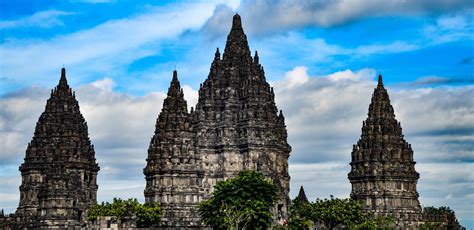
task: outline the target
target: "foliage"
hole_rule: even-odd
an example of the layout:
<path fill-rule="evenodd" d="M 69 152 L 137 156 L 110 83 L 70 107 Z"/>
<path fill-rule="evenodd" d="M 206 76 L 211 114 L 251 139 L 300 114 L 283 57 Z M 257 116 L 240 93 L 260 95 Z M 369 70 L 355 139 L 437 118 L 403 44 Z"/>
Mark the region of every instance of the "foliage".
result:
<path fill-rule="evenodd" d="M 326 226 L 327 228 L 332 229 L 337 226 L 341 225 L 351 227 L 355 227 L 355 225 L 362 224 L 367 218 L 367 214 L 364 213 L 359 203 L 353 201 L 349 199 L 343 199 L 335 198 L 331 197 L 330 199 L 326 199 L 322 200 L 318 199 L 313 205 L 312 212 L 312 221 L 320 223 Z"/>
<path fill-rule="evenodd" d="M 146 227 L 150 226 L 154 223 L 156 223 L 160 220 L 161 212 L 161 208 L 158 203 L 148 204 L 140 204 L 137 200 L 131 198 L 127 200 L 123 200 L 119 198 L 114 198 L 112 203 L 107 202 L 103 202 L 100 204 L 95 204 L 88 212 L 88 220 L 96 220 L 98 217 L 113 216 L 119 219 L 121 219 L 126 216 L 130 216 L 134 215 L 137 219 L 137 225 L 140 227 Z"/>
<path fill-rule="evenodd" d="M 199 208 L 199 212 L 205 224 L 211 225 L 216 229 L 266 229 L 271 225 L 273 217 L 271 209 L 275 203 L 277 198 L 277 189 L 271 180 L 266 179 L 262 174 L 254 171 L 242 171 L 235 177 L 224 181 L 220 181 L 215 185 L 213 194 L 209 200 L 201 202 Z"/>
<path fill-rule="evenodd" d="M 312 220 L 316 223 L 320 223 L 324 225 L 329 229 L 333 229 L 338 226 L 345 226 L 351 229 L 377 229 L 378 227 L 385 226 L 391 222 L 392 222 L 390 218 L 384 217 L 374 218 L 363 210 L 361 204 L 348 198 L 344 199 L 334 198 L 332 195 L 331 198 L 322 200 L 318 199 L 313 205 L 312 214 Z"/>
<path fill-rule="evenodd" d="M 294 230 L 301 229 L 311 229 L 312 224 L 311 215 L 312 211 L 312 207 L 311 203 L 307 202 L 303 202 L 298 198 L 300 197 L 296 197 L 292 202 L 289 208 L 289 212 L 288 214 L 289 218 L 288 223 L 288 229 L 296 229 Z"/>
<path fill-rule="evenodd" d="M 381 217 L 375 218 L 365 212 L 359 203 L 350 199 L 341 199 L 332 197 L 329 199 L 317 199 L 316 202 L 310 203 L 301 202 L 297 199 L 293 200 L 290 209 L 288 227 L 290 229 L 311 229 L 311 224 L 322 225 L 329 229 L 333 229 L 337 227 L 345 227 L 351 229 L 375 229 L 390 225 L 394 221 L 390 218 L 386 217 Z"/>
<path fill-rule="evenodd" d="M 448 207 L 444 207 L 444 206 L 437 208 L 430 206 L 428 207 L 424 207 L 423 210 L 423 214 L 428 215 L 441 215 L 445 214 L 449 216 L 455 216 L 455 212 Z"/>
<path fill-rule="evenodd" d="M 135 208 L 135 214 L 137 218 L 137 225 L 140 227 L 147 227 L 151 226 L 160 221 L 161 213 L 161 206 L 157 203 L 146 203 L 142 205 L 141 204 L 136 207 Z"/>

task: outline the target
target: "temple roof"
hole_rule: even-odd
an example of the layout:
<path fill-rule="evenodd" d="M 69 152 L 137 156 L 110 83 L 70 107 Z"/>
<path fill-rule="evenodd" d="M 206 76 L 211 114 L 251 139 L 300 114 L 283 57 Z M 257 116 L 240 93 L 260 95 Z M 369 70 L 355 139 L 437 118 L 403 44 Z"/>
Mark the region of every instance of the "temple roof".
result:
<path fill-rule="evenodd" d="M 391 104 L 389 96 L 384 86 L 381 74 L 378 78 L 378 83 L 373 93 L 368 111 L 368 118 L 363 122 L 361 138 L 354 147 L 352 154 L 353 159 L 353 163 L 367 161 L 378 161 L 382 162 L 397 161 L 410 163 L 408 165 L 414 164 L 413 157 L 413 152 L 410 145 L 404 139 L 404 137 L 400 123 L 396 120 L 394 110 Z M 410 170 L 414 170 L 414 168 L 410 166 Z"/>
<path fill-rule="evenodd" d="M 37 122 L 34 135 L 27 149 L 26 158 L 24 165 L 28 165 L 38 163 L 50 163 L 70 158 L 76 162 L 81 162 L 88 164 L 95 165 L 94 168 L 98 169 L 95 163 L 95 152 L 89 138 L 87 124 L 80 111 L 79 105 L 74 93 L 67 83 L 66 72 L 65 68 L 61 68 L 61 76 L 58 84 L 51 92 L 50 98 L 47 101 L 44 112 L 42 113 Z"/>

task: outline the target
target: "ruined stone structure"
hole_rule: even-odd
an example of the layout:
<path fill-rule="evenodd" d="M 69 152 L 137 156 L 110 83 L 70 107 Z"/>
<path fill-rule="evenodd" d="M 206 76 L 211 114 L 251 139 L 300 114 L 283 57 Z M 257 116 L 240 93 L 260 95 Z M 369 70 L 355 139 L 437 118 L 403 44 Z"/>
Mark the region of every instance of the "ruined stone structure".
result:
<path fill-rule="evenodd" d="M 38 228 L 55 227 L 80 226 L 89 207 L 96 203 L 97 184 L 96 179 L 99 168 L 95 160 L 95 154 L 93 146 L 89 140 L 87 124 L 80 112 L 78 103 L 73 92 L 67 83 L 65 69 L 63 68 L 58 86 L 52 90 L 44 111 L 37 122 L 35 132 L 32 140 L 28 145 L 24 162 L 19 169 L 22 176 L 22 183 L 20 187 L 20 203 L 15 215 L 21 219 L 24 226 Z"/>
<path fill-rule="evenodd" d="M 234 176 L 243 170 L 257 170 L 273 180 L 279 189 L 279 199 L 274 209 L 275 223 L 286 217 L 289 188 L 288 159 L 291 148 L 287 142 L 287 133 L 284 118 L 275 105 L 273 88 L 268 84 L 257 53 L 252 58 L 245 33 L 242 27 L 240 16 L 236 14 L 233 19 L 232 28 L 227 38 L 226 46 L 222 58 L 218 48 L 211 66 L 209 75 L 199 89 L 199 99 L 195 109 L 187 113 L 186 104 L 175 71 L 162 111 L 157 120 L 155 134 L 150 143 L 145 173 L 147 184 L 145 191 L 146 202 L 161 202 L 164 210 L 164 218 L 160 226 L 166 227 L 183 226 L 201 226 L 196 207 L 199 201 L 209 198 L 217 182 Z"/>
<path fill-rule="evenodd" d="M 395 118 L 394 110 L 390 103 L 389 95 L 384 87 L 382 80 L 382 76 L 379 76 L 378 84 L 373 93 L 371 103 L 369 107 L 368 118 L 363 122 L 361 138 L 353 148 L 352 154 L 351 171 L 348 176 L 352 186 L 351 198 L 361 202 L 366 209 L 377 216 L 393 215 L 397 220 L 397 225 L 402 228 L 410 228 L 418 226 L 421 213 L 421 208 L 418 198 L 418 194 L 416 186 L 419 175 L 415 170 L 415 162 L 413 158 L 413 151 L 410 144 L 405 141 L 400 124 Z"/>

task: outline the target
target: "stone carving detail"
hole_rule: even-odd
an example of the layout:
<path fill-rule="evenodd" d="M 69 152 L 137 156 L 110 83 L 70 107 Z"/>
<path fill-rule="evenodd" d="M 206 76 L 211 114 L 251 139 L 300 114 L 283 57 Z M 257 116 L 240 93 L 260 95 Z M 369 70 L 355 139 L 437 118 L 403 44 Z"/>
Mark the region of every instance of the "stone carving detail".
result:
<path fill-rule="evenodd" d="M 266 81 L 264 70 L 259 61 L 258 52 L 252 58 L 245 33 L 242 27 L 240 16 L 236 14 L 233 19 L 232 28 L 227 38 L 226 46 L 222 58 L 218 48 L 215 53 L 208 77 L 200 87 L 198 102 L 195 109 L 188 113 L 175 71 L 162 111 L 157 120 L 155 134 L 151 140 L 145 172 L 147 183 L 145 191 L 146 202 L 162 202 L 165 212 L 165 218 L 160 225 L 169 227 L 180 226 L 200 225 L 199 216 L 195 209 L 199 201 L 209 198 L 216 182 L 235 176 L 242 170 L 258 170 L 274 181 L 280 191 L 278 203 L 274 208 L 275 222 L 282 221 L 286 216 L 289 188 L 288 159 L 291 148 L 287 142 L 287 133 L 283 113 L 277 109 L 274 100 L 274 91 Z M 177 154 L 174 149 L 185 149 Z M 183 217 L 182 213 L 186 213 L 187 218 Z"/>
<path fill-rule="evenodd" d="M 390 103 L 389 95 L 384 87 L 382 80 L 382 76 L 379 76 L 378 84 L 373 93 L 371 103 L 369 107 L 368 118 L 363 122 L 361 138 L 353 148 L 352 153 L 351 172 L 347 175 L 352 185 L 351 198 L 362 202 L 365 209 L 379 216 L 394 215 L 397 220 L 397 226 L 406 228 L 411 227 L 416 227 L 420 219 L 421 211 L 421 207 L 418 199 L 419 195 L 416 189 L 416 186 L 419 175 L 415 170 L 415 162 L 413 158 L 413 151 L 410 144 L 405 141 L 400 124 L 395 118 L 394 110 Z"/>
<path fill-rule="evenodd" d="M 65 69 L 63 68 L 58 86 L 53 90 L 47 102 L 45 110 L 41 115 L 37 123 L 33 139 L 28 145 L 24 162 L 19 169 L 22 176 L 22 183 L 20 187 L 20 203 L 16 215 L 35 227 L 68 226 L 80 226 L 81 222 L 85 220 L 85 215 L 89 207 L 96 203 L 97 186 L 96 179 L 99 168 L 96 162 L 94 148 L 89 139 L 87 124 L 80 112 L 78 103 L 73 92 L 67 83 Z"/>

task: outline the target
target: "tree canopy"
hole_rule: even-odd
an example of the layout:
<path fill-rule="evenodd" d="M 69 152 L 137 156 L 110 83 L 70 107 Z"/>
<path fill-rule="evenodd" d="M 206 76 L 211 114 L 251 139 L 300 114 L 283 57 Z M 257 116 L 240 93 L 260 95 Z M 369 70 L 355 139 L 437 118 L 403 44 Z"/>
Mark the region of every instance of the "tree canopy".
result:
<path fill-rule="evenodd" d="M 123 218 L 126 216 L 135 216 L 137 219 L 137 227 L 148 227 L 159 222 L 161 214 L 161 208 L 158 203 L 148 204 L 140 204 L 137 199 L 133 199 L 123 200 L 119 198 L 114 198 L 112 203 L 107 202 L 103 202 L 100 204 L 96 204 L 89 210 L 88 215 L 88 220 L 94 220 L 98 218 L 98 217 L 113 216 L 119 219 Z"/>
<path fill-rule="evenodd" d="M 288 224 L 289 229 L 310 229 L 312 224 L 316 225 L 323 226 L 329 229 L 333 229 L 337 227 L 344 227 L 352 229 L 377 229 L 378 226 L 390 224 L 392 219 L 388 218 L 375 218 L 365 212 L 359 203 L 348 198 L 344 199 L 331 197 L 330 199 L 318 199 L 314 202 L 302 202 L 298 197 L 294 199 L 290 207 L 289 223 Z"/>
<path fill-rule="evenodd" d="M 271 210 L 277 199 L 277 189 L 271 180 L 265 178 L 261 173 L 253 171 L 242 171 L 235 177 L 224 181 L 220 181 L 215 185 L 214 190 L 210 199 L 200 203 L 199 212 L 205 224 L 211 225 L 216 229 L 266 229 L 271 226 L 273 219 L 273 214 Z"/>

